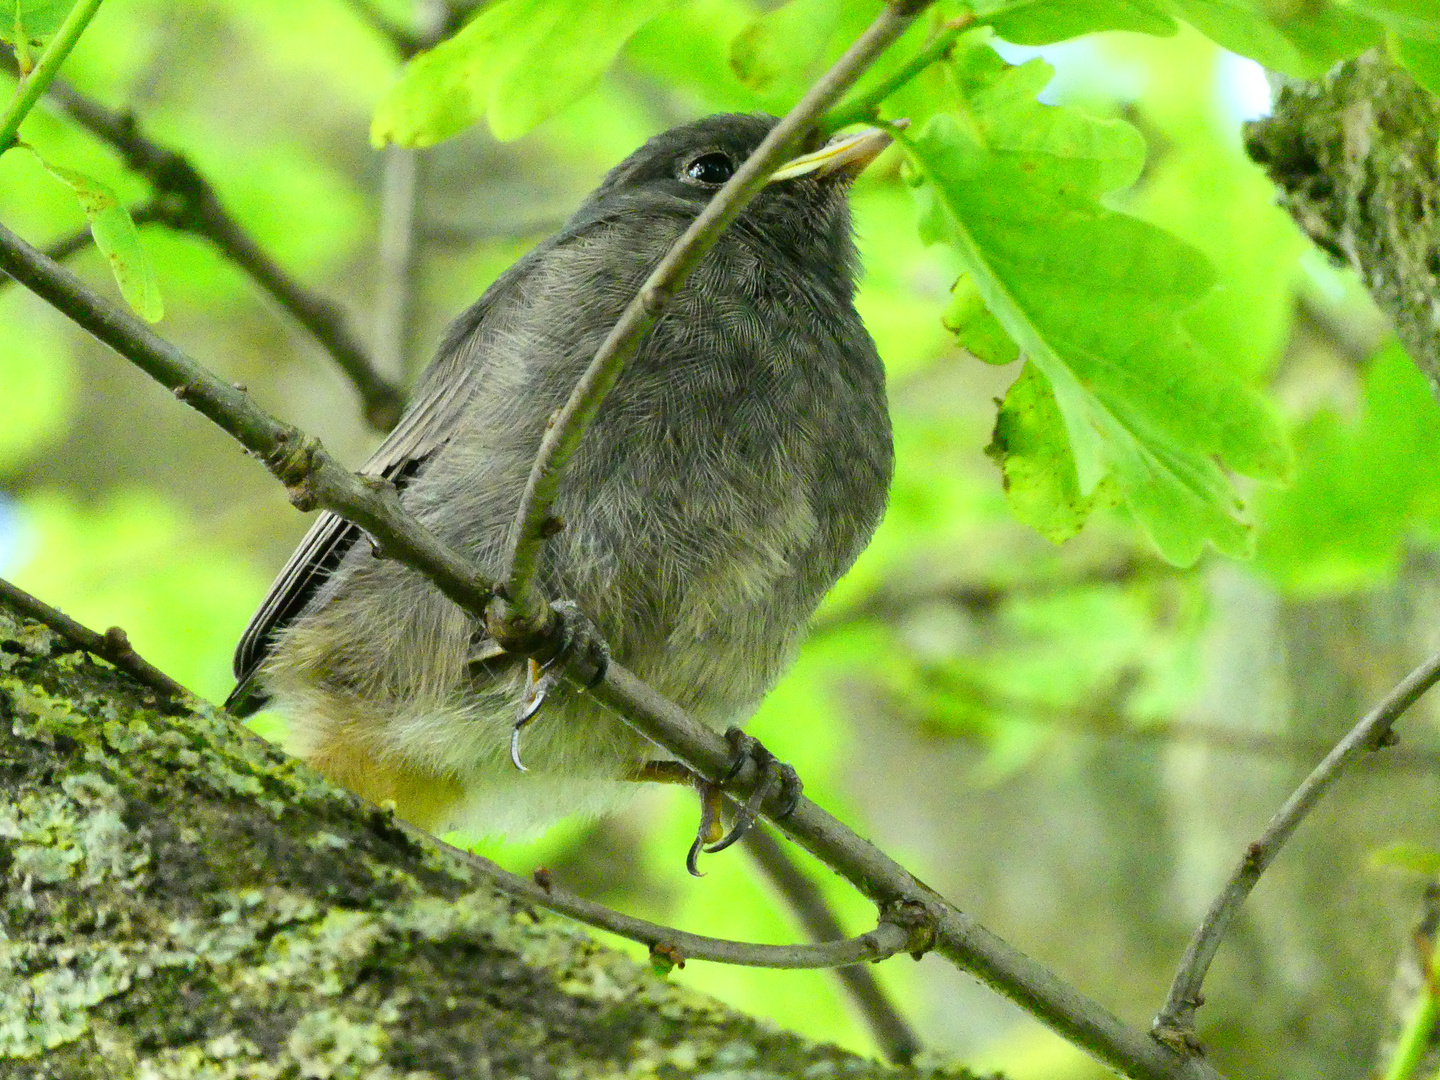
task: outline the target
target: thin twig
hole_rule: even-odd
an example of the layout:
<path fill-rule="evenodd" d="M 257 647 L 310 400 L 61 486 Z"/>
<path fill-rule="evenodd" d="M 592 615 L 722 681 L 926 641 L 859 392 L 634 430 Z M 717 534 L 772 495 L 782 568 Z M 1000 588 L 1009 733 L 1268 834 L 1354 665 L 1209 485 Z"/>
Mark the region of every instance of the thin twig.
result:
<path fill-rule="evenodd" d="M 488 578 L 402 511 L 394 485 L 376 478 L 358 476 L 336 464 L 319 442 L 274 418 L 252 402 L 244 390 L 223 381 L 123 311 L 86 288 L 77 278 L 0 225 L 0 268 L 20 282 L 236 438 L 286 485 L 292 503 L 302 510 L 328 509 L 363 527 L 386 553 L 427 575 L 447 597 L 468 610 L 482 612 L 494 590 Z"/>
<path fill-rule="evenodd" d="M 185 156 L 146 137 L 130 114 L 106 107 L 57 79 L 48 88 L 49 96 L 78 124 L 119 151 L 129 169 L 145 177 L 156 189 L 156 219 L 173 229 L 188 232 L 208 240 L 255 281 L 316 340 L 342 370 L 361 397 L 366 421 L 381 431 L 392 427 L 403 409 L 403 394 L 376 371 L 368 353 L 350 330 L 342 310 L 335 303 L 304 288 L 284 271 L 224 207 L 212 185 Z M 0 49 L 0 65 L 14 70 L 14 60 L 6 50 Z"/>
<path fill-rule="evenodd" d="M 876 120 L 882 102 L 932 65 L 948 58 L 960 36 L 975 25 L 977 19 L 973 13 L 967 13 L 945 22 L 924 48 L 893 74 L 863 94 L 834 108 L 821 119 L 819 126 L 822 131 L 829 133 L 852 124 Z"/>
<path fill-rule="evenodd" d="M 564 891 L 546 878 L 544 883 L 512 873 L 480 855 L 444 844 L 427 833 L 397 820 L 397 824 L 429 843 L 439 843 L 478 872 L 488 882 L 509 895 L 639 943 L 671 961 L 702 960 L 732 965 L 776 969 L 841 969 L 885 959 L 910 948 L 910 931 L 896 923 L 881 920 L 876 929 L 853 938 L 810 945 L 762 945 L 696 935 L 630 916 Z"/>
<path fill-rule="evenodd" d="M 78 0 L 67 14 L 51 39 L 35 68 L 27 74 L 20 74 L 18 62 L 14 70 L 20 80 L 13 97 L 0 116 L 0 155 L 17 145 L 19 127 L 33 107 L 49 86 L 98 9 L 101 0 Z M 12 5 L 13 10 L 19 18 L 19 9 Z"/>
<path fill-rule="evenodd" d="M 803 871 L 767 829 L 756 827 L 746 834 L 743 845 L 757 866 L 789 906 L 814 941 L 824 942 L 842 939 L 845 931 L 813 879 Z M 895 1064 L 908 1064 L 924 1048 L 918 1036 L 882 987 L 869 966 L 836 967 L 834 974 L 861 1014 L 884 1057 Z"/>
<path fill-rule="evenodd" d="M 935 893 L 887 855 L 806 798 L 782 818 L 784 797 L 774 796 L 762 808 L 772 823 L 873 901 L 882 912 L 910 911 L 920 933 L 928 934 L 932 948 L 1032 1014 L 1044 1024 L 1115 1071 L 1139 1080 L 1218 1080 L 1219 1074 L 1201 1058 L 1184 1055 L 1146 1034 L 1139 1033 Z M 613 661 L 592 694 L 630 726 L 712 782 L 728 774 L 732 753 L 729 743 L 649 687 L 623 666 Z M 761 782 L 761 770 L 749 761 L 726 786 L 741 801 Z"/>
<path fill-rule="evenodd" d="M 359 478 L 337 467 L 316 441 L 269 416 L 130 315 L 87 290 L 78 280 L 0 226 L 0 267 L 207 416 L 262 459 L 291 490 L 291 500 L 305 506 L 322 505 L 357 523 L 381 541 L 383 552 L 426 575 L 447 596 L 472 614 L 483 613 L 490 595 L 489 581 L 457 554 L 444 547 L 404 511 L 392 486 Z M 1201 1060 L 1184 1057 L 1125 1024 L 945 901 L 898 864 L 806 799 L 776 826 L 856 886 L 893 922 L 907 915 L 915 924 L 915 952 L 932 939 L 934 948 L 1113 1069 L 1137 1080 L 1217 1080 L 1218 1074 Z M 732 754 L 729 744 L 614 661 L 593 694 L 632 727 L 714 782 L 727 774 Z M 760 781 L 757 768 L 747 763 L 729 786 L 743 800 Z M 773 801 L 763 809 L 771 816 L 783 809 Z"/>
<path fill-rule="evenodd" d="M 1377 750 L 1391 744 L 1393 724 L 1440 678 L 1440 653 L 1415 669 L 1390 691 L 1383 701 L 1361 719 L 1306 778 L 1267 825 L 1259 840 L 1249 845 L 1236 868 L 1197 929 L 1183 957 L 1164 1006 L 1153 1022 L 1153 1032 L 1169 1045 L 1189 1049 L 1195 1047 L 1195 1013 L 1203 1001 L 1201 990 L 1208 968 L 1224 936 L 1251 890 L 1295 829 L 1346 768 L 1364 752 Z"/>
<path fill-rule="evenodd" d="M 797 149 L 818 118 L 909 26 L 931 0 L 912 0 L 906 3 L 888 3 L 870 26 L 771 131 L 735 174 L 714 196 L 651 273 L 598 350 L 567 401 L 545 432 L 510 532 L 500 591 L 523 622 L 540 623 L 545 617 L 544 603 L 535 586 L 539 552 L 549 532 L 546 525 L 566 466 L 605 397 L 665 307 L 697 264 L 767 182 L 770 175 Z"/>
<path fill-rule="evenodd" d="M 120 671 L 167 698 L 182 701 L 192 697 L 188 690 L 142 658 L 131 646 L 125 633 L 118 627 L 113 627 L 103 635 L 91 630 L 26 592 L 4 578 L 0 578 L 0 600 L 26 616 L 45 625 L 73 646 L 103 659 Z"/>

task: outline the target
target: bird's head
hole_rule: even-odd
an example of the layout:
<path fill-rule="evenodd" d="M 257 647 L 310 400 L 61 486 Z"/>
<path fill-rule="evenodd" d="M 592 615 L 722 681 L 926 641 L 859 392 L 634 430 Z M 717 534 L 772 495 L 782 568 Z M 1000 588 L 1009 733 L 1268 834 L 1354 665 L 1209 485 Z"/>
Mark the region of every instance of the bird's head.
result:
<path fill-rule="evenodd" d="M 848 195 L 852 181 L 891 142 L 888 133 L 873 128 L 806 148 L 806 152 L 781 166 L 731 227 L 737 239 L 747 239 L 804 260 L 848 269 L 853 260 Z M 659 212 L 692 219 L 760 145 L 779 119 L 765 114 L 721 114 L 686 123 L 655 136 L 609 172 L 588 203 L 590 213 Z"/>

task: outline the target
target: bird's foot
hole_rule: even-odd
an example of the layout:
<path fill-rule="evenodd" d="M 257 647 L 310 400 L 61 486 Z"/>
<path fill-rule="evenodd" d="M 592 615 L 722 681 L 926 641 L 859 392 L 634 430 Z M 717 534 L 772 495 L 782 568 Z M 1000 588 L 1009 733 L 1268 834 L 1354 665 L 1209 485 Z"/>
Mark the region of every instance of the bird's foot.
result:
<path fill-rule="evenodd" d="M 520 757 L 520 733 L 535 717 L 549 695 L 559 686 L 564 669 L 574 664 L 586 690 L 597 687 L 604 679 L 610 660 L 610 650 L 599 630 L 573 601 L 554 601 L 550 606 L 559 624 L 559 644 L 552 656 L 542 663 L 529 658 L 526 669 L 526 682 L 512 730 L 510 751 L 512 763 L 519 771 L 528 771 Z"/>
<path fill-rule="evenodd" d="M 789 765 L 776 759 L 758 740 L 733 727 L 726 731 L 725 737 L 732 749 L 731 763 L 718 783 L 699 782 L 702 810 L 700 823 L 686 859 L 687 870 L 694 876 L 702 876 L 698 868 L 698 857 L 701 852 L 712 854 L 722 851 L 741 839 L 754 825 L 761 808 L 772 795 L 779 794 L 782 801 L 775 817 L 783 818 L 794 812 L 800 802 L 803 785 L 794 769 Z M 724 832 L 721 816 L 724 799 L 724 786 L 737 776 L 747 761 L 754 761 L 761 774 L 760 781 L 737 813 L 728 833 Z"/>

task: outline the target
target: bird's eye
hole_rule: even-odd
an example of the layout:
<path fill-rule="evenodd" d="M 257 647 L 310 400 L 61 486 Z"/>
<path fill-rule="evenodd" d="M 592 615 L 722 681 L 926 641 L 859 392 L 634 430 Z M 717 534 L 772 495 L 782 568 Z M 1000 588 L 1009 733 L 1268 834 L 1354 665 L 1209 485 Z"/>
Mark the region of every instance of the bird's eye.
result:
<path fill-rule="evenodd" d="M 703 185 L 718 186 L 729 180 L 735 171 L 735 163 L 728 154 L 721 152 L 709 152 L 691 161 L 684 170 L 685 177 L 692 181 Z"/>

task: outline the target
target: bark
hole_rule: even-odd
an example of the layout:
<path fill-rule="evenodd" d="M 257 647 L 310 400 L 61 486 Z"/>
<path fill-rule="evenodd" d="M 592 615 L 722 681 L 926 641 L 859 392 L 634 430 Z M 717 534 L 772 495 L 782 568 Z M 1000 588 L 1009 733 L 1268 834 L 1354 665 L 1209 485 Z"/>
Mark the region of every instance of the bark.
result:
<path fill-rule="evenodd" d="M 662 979 L 641 965 L 593 943 L 577 928 L 479 885 L 463 862 L 397 828 L 387 814 L 334 787 L 203 703 L 171 703 L 0 604 L 0 806 L 0 1078 L 362 1078 L 366 1080 L 649 1076 L 809 1077 L 934 1076 L 937 1072 L 893 1069 L 780 1032 Z"/>
<path fill-rule="evenodd" d="M 1357 271 L 1370 294 L 1392 322 L 1404 347 L 1440 396 L 1440 155 L 1440 99 L 1424 90 L 1381 52 L 1374 51 L 1338 66 L 1319 81 L 1287 83 L 1278 93 L 1272 117 L 1248 125 L 1246 143 L 1250 156 L 1265 168 L 1278 190 L 1281 203 L 1319 247 Z"/>

